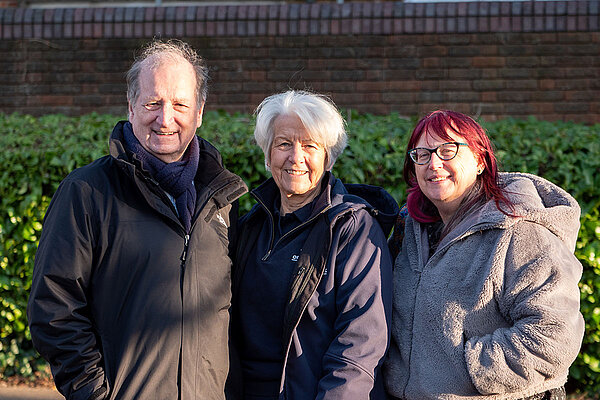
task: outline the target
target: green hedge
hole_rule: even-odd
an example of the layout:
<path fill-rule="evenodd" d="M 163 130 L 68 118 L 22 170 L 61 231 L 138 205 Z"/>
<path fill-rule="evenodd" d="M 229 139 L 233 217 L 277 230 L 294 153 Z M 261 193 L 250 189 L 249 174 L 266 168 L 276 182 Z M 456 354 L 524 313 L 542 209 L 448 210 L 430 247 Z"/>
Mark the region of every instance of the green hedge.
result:
<path fill-rule="evenodd" d="M 0 286 L 2 290 L 0 317 L 0 377 L 14 375 L 30 376 L 45 365 L 32 347 L 25 314 L 35 252 L 45 210 L 59 183 L 73 168 L 84 165 L 107 152 L 107 139 L 117 119 L 113 116 L 92 114 L 74 118 L 52 115 L 36 118 L 29 116 L 0 114 L 0 163 L 3 167 L 0 179 Z M 484 124 L 493 141 L 503 170 L 528 172 L 540 175 L 560 185 L 576 197 L 582 208 L 582 225 L 575 253 L 584 265 L 584 273 L 581 283 L 582 312 L 586 320 L 586 334 L 581 354 L 571 369 L 570 390 L 595 394 L 600 392 L 600 240 L 600 125 L 586 126 L 572 123 L 508 119 Z M 385 187 L 401 204 L 405 198 L 405 186 L 401 175 L 407 137 L 417 120 L 402 119 L 397 115 L 377 116 L 349 113 L 348 118 L 349 145 L 334 167 L 334 173 L 346 182 L 364 182 Z M 220 112 L 207 112 L 199 133 L 221 149 L 226 166 L 241 176 L 253 188 L 266 178 L 262 153 L 252 140 L 252 116 L 245 114 L 230 115 Z M 248 210 L 253 202 L 249 195 L 241 199 L 241 210 Z"/>

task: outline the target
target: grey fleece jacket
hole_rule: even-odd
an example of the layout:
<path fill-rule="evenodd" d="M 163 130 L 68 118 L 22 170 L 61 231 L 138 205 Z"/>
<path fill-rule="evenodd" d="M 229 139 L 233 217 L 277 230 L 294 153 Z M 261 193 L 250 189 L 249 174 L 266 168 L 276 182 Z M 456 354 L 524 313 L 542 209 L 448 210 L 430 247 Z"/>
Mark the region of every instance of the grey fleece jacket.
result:
<path fill-rule="evenodd" d="M 428 260 L 429 248 L 425 227 L 407 216 L 402 249 L 395 262 L 391 347 L 383 369 L 387 393 L 402 399 L 518 399 L 561 386 L 566 382 L 569 367 L 578 354 L 584 331 L 584 322 L 579 310 L 578 284 L 583 267 L 573 254 L 579 227 L 580 207 L 568 193 L 543 178 L 523 173 L 501 173 L 501 179 L 515 204 L 517 217 L 509 217 L 499 211 L 493 201 L 469 215 L 441 241 L 435 253 Z"/>

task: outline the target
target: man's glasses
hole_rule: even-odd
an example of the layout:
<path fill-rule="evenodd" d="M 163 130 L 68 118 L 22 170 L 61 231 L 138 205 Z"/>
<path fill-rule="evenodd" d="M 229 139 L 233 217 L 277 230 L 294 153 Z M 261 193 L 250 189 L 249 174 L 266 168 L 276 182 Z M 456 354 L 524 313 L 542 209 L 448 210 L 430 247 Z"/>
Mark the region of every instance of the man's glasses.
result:
<path fill-rule="evenodd" d="M 465 143 L 455 142 L 448 142 L 440 145 L 433 149 L 421 147 L 414 148 L 408 151 L 408 154 L 413 162 L 418 165 L 424 165 L 429 163 L 431 159 L 432 154 L 435 153 L 440 159 L 444 161 L 448 161 L 452 159 L 456 156 L 458 152 L 459 146 L 469 146 Z"/>

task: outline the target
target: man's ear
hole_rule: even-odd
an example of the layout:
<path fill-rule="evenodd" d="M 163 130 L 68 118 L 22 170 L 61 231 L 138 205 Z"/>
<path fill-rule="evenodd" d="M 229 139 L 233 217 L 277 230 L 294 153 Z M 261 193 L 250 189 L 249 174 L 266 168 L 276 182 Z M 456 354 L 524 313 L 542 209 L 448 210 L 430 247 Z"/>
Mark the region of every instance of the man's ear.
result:
<path fill-rule="evenodd" d="M 202 102 L 198 110 L 197 123 L 197 130 L 202 125 L 203 111 L 205 103 L 206 102 Z"/>
<path fill-rule="evenodd" d="M 128 102 L 128 118 L 129 122 L 131 122 L 133 118 L 134 115 L 133 108 L 130 102 Z"/>

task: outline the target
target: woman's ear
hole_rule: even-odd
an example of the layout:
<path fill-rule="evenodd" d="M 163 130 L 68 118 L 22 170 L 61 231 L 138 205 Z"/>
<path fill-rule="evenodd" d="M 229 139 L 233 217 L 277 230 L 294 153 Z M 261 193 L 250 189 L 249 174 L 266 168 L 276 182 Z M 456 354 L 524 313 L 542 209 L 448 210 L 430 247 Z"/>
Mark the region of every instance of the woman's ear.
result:
<path fill-rule="evenodd" d="M 477 175 L 481 175 L 485 169 L 485 164 L 483 162 L 479 162 L 478 164 L 477 171 Z"/>

